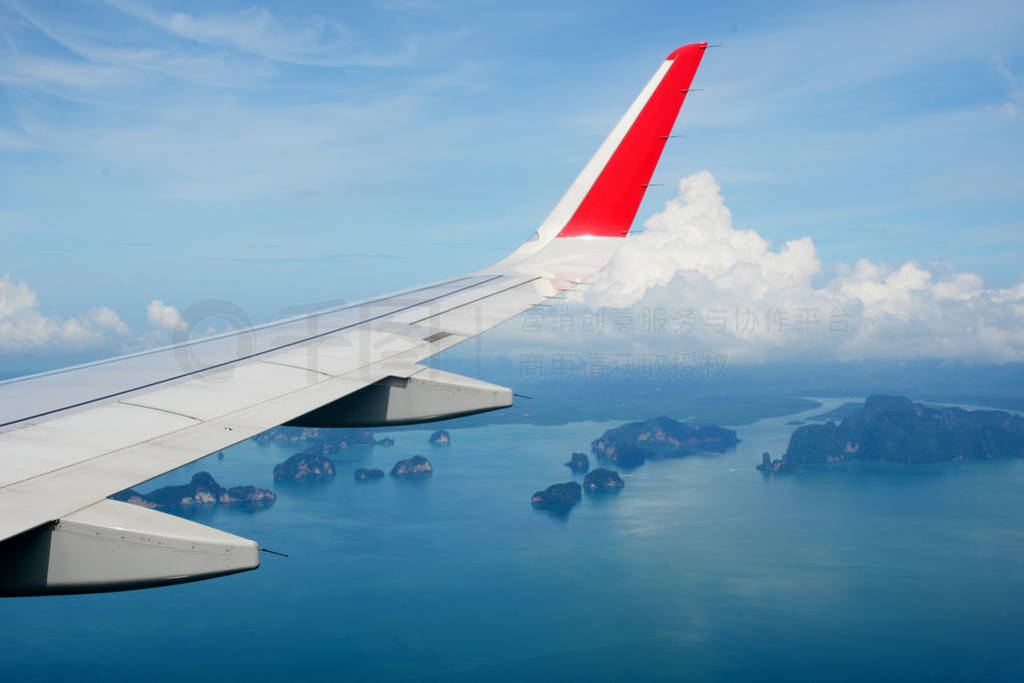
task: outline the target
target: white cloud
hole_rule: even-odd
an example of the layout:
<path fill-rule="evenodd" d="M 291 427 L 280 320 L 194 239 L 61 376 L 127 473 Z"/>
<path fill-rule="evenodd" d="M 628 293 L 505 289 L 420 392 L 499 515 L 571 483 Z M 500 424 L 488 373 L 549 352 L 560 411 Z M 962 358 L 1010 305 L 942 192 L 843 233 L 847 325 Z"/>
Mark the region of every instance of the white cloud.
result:
<path fill-rule="evenodd" d="M 0 354 L 49 353 L 57 354 L 90 351 L 114 354 L 134 351 L 166 342 L 171 332 L 188 327 L 175 308 L 153 299 L 147 308 L 147 317 L 153 328 L 136 335 L 114 310 L 105 306 L 94 307 L 84 313 L 65 318 L 43 312 L 36 293 L 24 282 L 5 275 L 0 280 Z"/>
<path fill-rule="evenodd" d="M 995 60 L 995 66 L 996 70 L 1003 79 L 1009 91 L 1007 101 L 1001 105 L 993 107 L 997 112 L 1009 118 L 1016 118 L 1019 114 L 1019 108 L 1016 104 L 1024 101 L 1024 85 L 1022 85 L 1021 78 L 1008 67 L 1002 55 L 997 53 Z"/>
<path fill-rule="evenodd" d="M 953 271 L 943 264 L 925 265 L 911 261 L 895 264 L 860 260 L 853 264 L 837 264 L 832 272 L 825 272 L 811 237 L 793 238 L 777 249 L 755 231 L 737 229 L 713 176 L 705 170 L 680 180 L 679 195 L 644 223 L 645 231 L 628 238 L 614 259 L 580 298 L 589 307 L 629 308 L 634 336 L 610 335 L 590 340 L 598 346 L 656 353 L 700 350 L 726 354 L 737 363 L 781 359 L 937 358 L 992 362 L 1024 361 L 1024 283 L 1008 289 L 987 289 L 978 274 Z M 662 320 L 665 328 L 662 334 L 644 334 L 642 327 L 658 327 L 651 320 Z M 544 342 L 558 344 L 557 337 Z"/>
<path fill-rule="evenodd" d="M 147 307 L 147 318 L 151 325 L 157 328 L 172 331 L 176 328 L 188 329 L 188 324 L 181 316 L 176 308 L 166 304 L 162 300 L 153 299 Z"/>
<path fill-rule="evenodd" d="M 18 85 L 43 87 L 55 85 L 86 89 L 99 89 L 125 85 L 136 80 L 131 71 L 114 66 L 81 62 L 74 62 L 44 57 L 19 56 L 4 60 L 4 65 L 0 71 L 0 82 Z"/>
<path fill-rule="evenodd" d="M 737 229 L 714 176 L 704 170 L 679 181 L 679 194 L 645 222 L 644 231 L 629 237 L 608 267 L 594 278 L 592 286 L 577 294 L 576 303 L 598 311 L 609 308 L 630 310 L 627 333 L 603 326 L 580 343 L 578 334 L 586 331 L 578 318 L 571 331 L 531 338 L 516 332 L 516 322 L 489 337 L 493 340 L 513 338 L 516 353 L 536 348 L 548 351 L 566 347 L 640 353 L 709 352 L 727 355 L 732 363 L 780 360 L 825 360 L 931 358 L 988 362 L 1024 361 L 1024 282 L 1005 289 L 987 289 L 978 274 L 954 271 L 948 264 L 888 263 L 862 259 L 825 270 L 811 237 L 792 239 L 776 248 L 754 230 Z M 35 293 L 24 283 L 7 276 L 0 280 L 0 352 L 93 349 L 129 350 L 165 341 L 172 332 L 189 328 L 176 308 L 155 298 L 145 311 L 152 329 L 135 336 L 113 310 L 102 306 L 64 320 L 42 313 Z"/>
<path fill-rule="evenodd" d="M 71 351 L 102 348 L 120 348 L 130 341 L 131 335 L 129 328 L 112 309 L 105 307 L 92 308 L 87 313 L 65 319 L 46 315 L 40 311 L 38 299 L 34 291 L 23 282 L 14 280 L 6 274 L 0 281 L 0 353 L 16 353 L 42 350 L 53 351 Z"/>

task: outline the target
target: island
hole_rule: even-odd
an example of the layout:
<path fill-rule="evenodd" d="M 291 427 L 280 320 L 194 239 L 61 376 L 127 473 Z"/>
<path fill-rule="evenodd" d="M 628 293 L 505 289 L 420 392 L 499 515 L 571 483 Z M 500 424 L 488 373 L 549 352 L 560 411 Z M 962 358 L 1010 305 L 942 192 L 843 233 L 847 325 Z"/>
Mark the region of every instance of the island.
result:
<path fill-rule="evenodd" d="M 111 495 L 111 499 L 153 509 L 167 509 L 205 505 L 246 505 L 252 507 L 267 507 L 273 504 L 276 499 L 276 493 L 250 485 L 224 488 L 206 471 L 194 474 L 189 484 L 163 487 L 146 494 L 130 489 Z"/>
<path fill-rule="evenodd" d="M 531 498 L 531 505 L 537 509 L 545 509 L 560 512 L 566 512 L 579 503 L 582 497 L 582 490 L 580 484 L 575 482 L 568 482 L 552 485 L 541 491 L 535 492 Z"/>
<path fill-rule="evenodd" d="M 762 464 L 756 465 L 756 469 L 766 474 L 788 471 L 793 469 L 792 465 L 781 459 L 772 460 L 769 452 L 762 453 Z"/>
<path fill-rule="evenodd" d="M 365 481 L 383 478 L 385 473 L 380 469 L 357 468 L 354 472 L 354 479 L 357 481 Z"/>
<path fill-rule="evenodd" d="M 920 463 L 1024 457 L 1024 417 L 998 410 L 979 410 L 969 411 L 953 407 L 930 407 L 903 397 L 877 395 L 869 397 L 858 409 L 842 418 L 840 423 L 831 422 L 802 426 L 793 432 L 786 452 L 775 471 L 809 465 L 839 463 L 847 461 L 869 461 L 887 463 Z"/>
<path fill-rule="evenodd" d="M 335 455 L 349 448 L 357 446 L 370 446 L 378 444 L 373 432 L 367 429 L 347 428 L 306 428 L 282 426 L 270 429 L 252 438 L 253 442 L 261 445 L 270 443 L 289 444 L 308 444 L 307 451 L 314 452 L 324 455 Z"/>
<path fill-rule="evenodd" d="M 275 466 L 273 470 L 273 476 L 276 481 L 308 479 L 334 476 L 336 470 L 334 462 L 329 458 L 316 452 L 312 448 L 292 456 Z"/>
<path fill-rule="evenodd" d="M 588 473 L 584 479 L 583 488 L 589 493 L 593 493 L 616 492 L 624 487 L 624 482 L 616 471 L 610 470 L 603 468 L 597 468 Z"/>
<path fill-rule="evenodd" d="M 377 441 L 377 445 L 385 447 L 389 447 L 394 446 L 395 442 L 391 437 L 385 437 Z"/>
<path fill-rule="evenodd" d="M 400 460 L 396 463 L 390 472 L 390 475 L 396 477 L 418 477 L 429 476 L 433 471 L 432 466 L 428 459 L 420 455 L 416 455 L 411 458 Z"/>
<path fill-rule="evenodd" d="M 659 417 L 647 421 L 629 423 L 607 431 L 591 444 L 591 450 L 598 459 L 606 460 L 624 468 L 633 468 L 644 464 L 647 458 L 680 457 L 700 452 L 723 452 L 739 442 L 736 431 L 712 425 L 692 426 L 667 417 Z"/>
<path fill-rule="evenodd" d="M 564 464 L 568 467 L 575 473 L 586 473 L 590 467 L 589 459 L 585 453 L 573 452 L 569 461 Z"/>
<path fill-rule="evenodd" d="M 430 435 L 429 439 L 429 443 L 434 446 L 446 446 L 450 445 L 451 439 L 449 432 L 445 430 L 437 430 Z"/>

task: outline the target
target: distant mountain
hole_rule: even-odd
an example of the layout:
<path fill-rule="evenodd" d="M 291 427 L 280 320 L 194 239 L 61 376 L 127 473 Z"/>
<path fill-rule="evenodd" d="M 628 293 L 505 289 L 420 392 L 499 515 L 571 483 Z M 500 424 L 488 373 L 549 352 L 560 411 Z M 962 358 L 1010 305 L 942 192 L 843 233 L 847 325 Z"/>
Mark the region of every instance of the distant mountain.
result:
<path fill-rule="evenodd" d="M 822 422 L 831 420 L 837 422 L 861 409 L 864 404 L 859 402 L 846 402 L 829 411 L 806 418 L 806 421 Z"/>
<path fill-rule="evenodd" d="M 643 464 L 647 458 L 679 457 L 699 452 L 721 452 L 737 444 L 739 440 L 735 431 L 712 425 L 694 427 L 667 417 L 659 417 L 647 421 L 629 423 L 607 431 L 598 439 L 592 442 L 592 451 L 596 457 L 624 467 L 636 467 Z"/>
<path fill-rule="evenodd" d="M 877 395 L 867 399 L 863 406 L 846 416 L 838 424 L 831 422 L 800 427 L 793 432 L 787 451 L 780 464 L 783 470 L 806 464 L 831 463 L 852 460 L 910 463 L 934 462 L 954 460 L 1024 457 L 1024 418 L 1004 411 L 981 410 L 969 412 L 959 408 L 937 408 L 913 403 L 907 398 Z"/>

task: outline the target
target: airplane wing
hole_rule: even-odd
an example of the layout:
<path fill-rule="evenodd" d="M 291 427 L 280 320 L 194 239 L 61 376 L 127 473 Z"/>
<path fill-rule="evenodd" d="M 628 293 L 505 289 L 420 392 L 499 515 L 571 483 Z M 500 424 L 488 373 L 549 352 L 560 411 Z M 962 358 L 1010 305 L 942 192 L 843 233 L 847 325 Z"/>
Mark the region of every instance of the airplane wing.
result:
<path fill-rule="evenodd" d="M 329 427 L 409 424 L 511 406 L 513 393 L 507 388 L 425 367 L 419 363 L 585 281 L 606 264 L 630 228 L 707 45 L 700 42 L 672 51 L 531 239 L 498 264 L 467 275 L 283 321 L 164 348 L 0 383 L 0 594 L 17 595 L 121 590 L 201 579 L 255 568 L 260 563 L 256 543 L 172 516 L 112 500 L 106 497 L 282 424 Z"/>

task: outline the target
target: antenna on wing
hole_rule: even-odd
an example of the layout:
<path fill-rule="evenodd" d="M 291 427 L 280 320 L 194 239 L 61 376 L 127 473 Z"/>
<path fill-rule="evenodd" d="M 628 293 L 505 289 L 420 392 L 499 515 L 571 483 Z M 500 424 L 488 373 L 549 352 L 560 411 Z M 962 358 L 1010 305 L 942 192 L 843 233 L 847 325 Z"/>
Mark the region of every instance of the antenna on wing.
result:
<path fill-rule="evenodd" d="M 289 557 L 289 555 L 284 553 L 272 550 L 264 547 L 260 547 L 259 550 L 262 552 L 284 557 Z"/>

